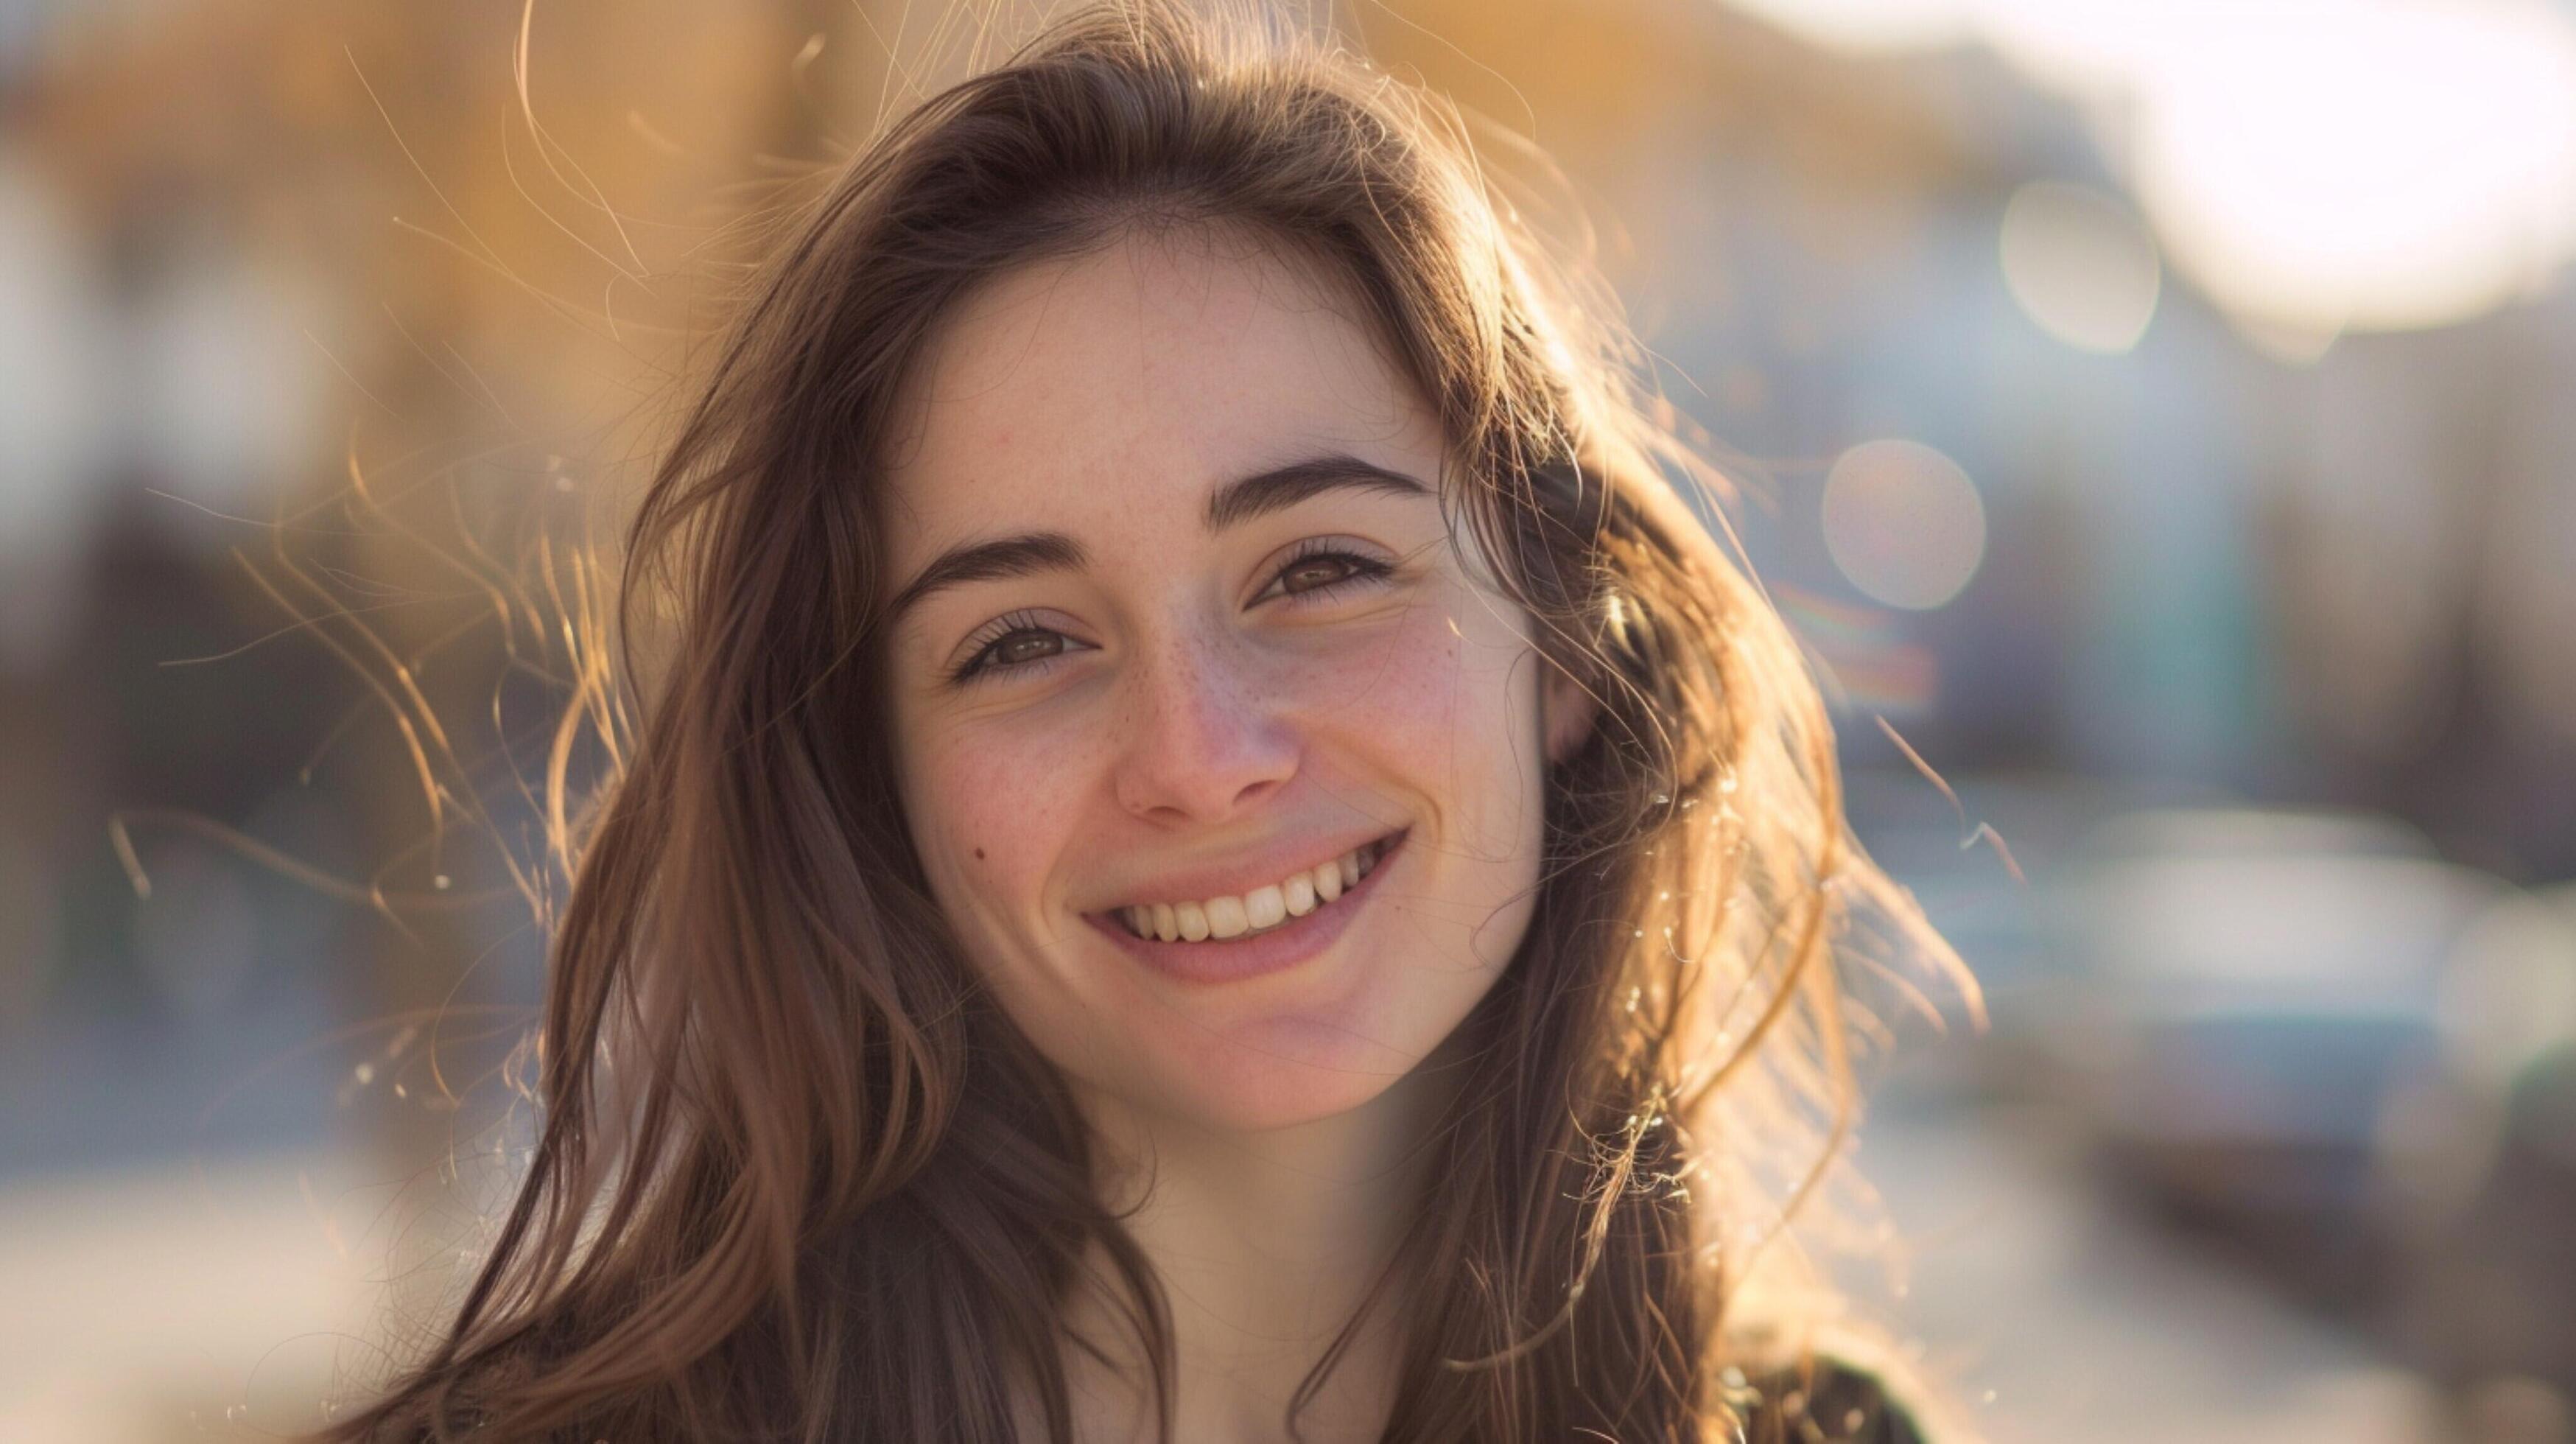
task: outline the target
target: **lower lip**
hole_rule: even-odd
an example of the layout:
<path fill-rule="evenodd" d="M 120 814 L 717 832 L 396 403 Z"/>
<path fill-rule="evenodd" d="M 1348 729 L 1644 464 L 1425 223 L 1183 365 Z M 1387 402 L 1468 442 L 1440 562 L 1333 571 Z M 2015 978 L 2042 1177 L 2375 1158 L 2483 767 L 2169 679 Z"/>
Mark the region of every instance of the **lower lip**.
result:
<path fill-rule="evenodd" d="M 1187 983 L 1219 983 L 1243 980 L 1289 969 L 1323 952 L 1343 933 L 1409 839 L 1409 829 L 1394 835 L 1369 873 L 1331 902 L 1256 936 L 1194 942 L 1139 938 L 1109 915 L 1084 914 L 1086 920 L 1134 959 L 1159 973 Z"/>

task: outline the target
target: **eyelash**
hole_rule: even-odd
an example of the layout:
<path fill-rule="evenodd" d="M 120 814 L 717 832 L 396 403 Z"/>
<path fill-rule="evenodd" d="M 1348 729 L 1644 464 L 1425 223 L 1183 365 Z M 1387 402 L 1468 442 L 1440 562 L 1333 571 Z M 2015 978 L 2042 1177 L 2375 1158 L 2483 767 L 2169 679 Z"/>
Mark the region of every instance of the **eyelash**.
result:
<path fill-rule="evenodd" d="M 1339 594 L 1344 588 L 1380 581 L 1395 570 L 1390 563 L 1354 552 L 1325 538 L 1301 542 L 1270 579 L 1274 585 L 1298 567 L 1317 560 L 1344 562 L 1348 573 L 1300 592 L 1283 594 L 1283 599 L 1297 604 Z M 1026 612 L 1007 614 L 987 626 L 982 642 L 969 641 L 974 649 L 966 660 L 950 673 L 951 684 L 962 685 L 1041 670 L 1068 655 L 1062 651 L 1020 663 L 987 662 L 987 658 L 1004 643 L 1022 634 L 1053 632 Z"/>

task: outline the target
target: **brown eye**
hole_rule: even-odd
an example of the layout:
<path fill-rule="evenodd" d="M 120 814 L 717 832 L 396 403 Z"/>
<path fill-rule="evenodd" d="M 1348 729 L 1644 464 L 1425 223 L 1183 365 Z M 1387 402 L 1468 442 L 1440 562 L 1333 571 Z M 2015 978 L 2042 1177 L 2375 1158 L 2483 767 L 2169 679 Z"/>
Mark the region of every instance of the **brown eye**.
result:
<path fill-rule="evenodd" d="M 1355 572 L 1350 559 L 1329 555 L 1308 558 L 1293 564 L 1280 575 L 1282 589 L 1293 594 L 1348 579 Z"/>
<path fill-rule="evenodd" d="M 972 655 L 949 674 L 951 684 L 966 685 L 988 677 L 1035 674 L 1047 670 L 1046 663 L 1089 647 L 1033 619 L 1016 614 L 996 620 L 993 627 L 1006 629 L 976 648 Z"/>
<path fill-rule="evenodd" d="M 1385 562 L 1327 544 L 1316 546 L 1287 561 L 1273 577 L 1266 595 L 1274 592 L 1286 598 L 1316 599 L 1341 593 L 1346 588 L 1369 584 L 1389 576 L 1393 569 Z"/>
<path fill-rule="evenodd" d="M 991 660 L 1002 665 L 1012 665 L 1032 661 L 1062 652 L 1064 640 L 1060 634 L 1040 631 L 1022 631 L 1000 640 L 992 647 Z"/>

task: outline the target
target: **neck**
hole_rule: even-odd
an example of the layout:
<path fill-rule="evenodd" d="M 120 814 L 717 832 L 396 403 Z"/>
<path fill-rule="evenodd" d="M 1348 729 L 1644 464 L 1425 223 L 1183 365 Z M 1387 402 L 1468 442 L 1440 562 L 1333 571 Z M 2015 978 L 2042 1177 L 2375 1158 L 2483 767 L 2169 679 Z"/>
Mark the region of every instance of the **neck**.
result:
<path fill-rule="evenodd" d="M 1417 1068 L 1362 1109 L 1290 1127 L 1247 1134 L 1133 1110 L 1096 1096 L 1084 1100 L 1103 1158 L 1102 1197 L 1129 1214 L 1125 1224 L 1166 1288 L 1173 1330 L 1176 1439 L 1241 1441 L 1283 1440 L 1288 1402 L 1393 1259 L 1421 1188 L 1425 1145 L 1438 1113 L 1433 1071 Z M 1072 1322 L 1121 1361 L 1115 1372 L 1075 1354 L 1076 1411 L 1083 1443 L 1153 1439 L 1148 1374 L 1116 1312 L 1090 1294 L 1076 1301 Z M 1382 1297 L 1300 1420 L 1314 1438 L 1376 1438 L 1391 1405 L 1400 1351 L 1391 1346 L 1400 1298 Z M 1104 1260 L 1095 1260 L 1095 1277 L 1107 1277 Z"/>

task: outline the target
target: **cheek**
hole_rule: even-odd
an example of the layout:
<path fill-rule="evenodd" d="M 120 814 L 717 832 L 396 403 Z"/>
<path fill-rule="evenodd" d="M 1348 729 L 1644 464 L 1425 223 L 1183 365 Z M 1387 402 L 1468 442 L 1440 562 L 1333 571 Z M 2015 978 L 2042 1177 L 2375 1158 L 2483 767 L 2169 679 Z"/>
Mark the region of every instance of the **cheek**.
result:
<path fill-rule="evenodd" d="M 1442 838 L 1473 855 L 1497 860 L 1518 854 L 1534 834 L 1543 768 L 1537 713 L 1536 659 L 1522 635 L 1480 597 L 1466 595 L 1415 608 L 1364 657 L 1353 659 L 1323 685 L 1338 689 L 1331 724 L 1356 754 L 1372 759 L 1389 781 L 1425 808 Z"/>
<path fill-rule="evenodd" d="M 1029 733 L 991 722 L 968 720 L 947 724 L 906 759 L 907 802 L 918 847 L 937 899 L 970 942 L 1020 930 L 1037 915 L 1056 862 L 1065 855 L 1064 836 L 1076 826 L 1076 779 L 1087 775 L 1091 760 L 1080 740 Z"/>

